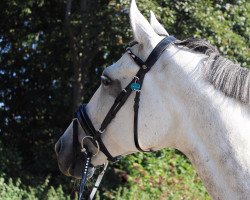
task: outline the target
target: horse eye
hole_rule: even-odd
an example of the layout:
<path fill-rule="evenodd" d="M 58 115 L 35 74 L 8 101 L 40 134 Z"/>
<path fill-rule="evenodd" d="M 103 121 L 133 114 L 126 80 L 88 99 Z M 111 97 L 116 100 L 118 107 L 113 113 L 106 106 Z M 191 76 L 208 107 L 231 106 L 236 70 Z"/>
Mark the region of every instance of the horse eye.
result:
<path fill-rule="evenodd" d="M 111 84 L 112 82 L 112 80 L 106 76 L 102 75 L 101 77 L 101 81 L 103 85 L 107 86 Z"/>

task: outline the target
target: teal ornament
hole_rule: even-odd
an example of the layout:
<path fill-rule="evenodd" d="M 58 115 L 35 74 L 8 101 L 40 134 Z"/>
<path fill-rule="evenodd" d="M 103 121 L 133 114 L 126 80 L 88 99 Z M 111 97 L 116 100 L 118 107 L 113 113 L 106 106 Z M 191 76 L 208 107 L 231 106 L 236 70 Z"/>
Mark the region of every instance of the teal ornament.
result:
<path fill-rule="evenodd" d="M 140 90 L 141 86 L 139 83 L 132 83 L 130 86 L 133 91 L 135 91 Z"/>

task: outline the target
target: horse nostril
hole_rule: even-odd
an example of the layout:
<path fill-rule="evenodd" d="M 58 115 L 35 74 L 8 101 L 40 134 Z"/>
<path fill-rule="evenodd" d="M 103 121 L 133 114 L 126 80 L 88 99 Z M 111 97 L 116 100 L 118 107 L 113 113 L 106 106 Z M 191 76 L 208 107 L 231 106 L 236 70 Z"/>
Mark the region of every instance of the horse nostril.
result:
<path fill-rule="evenodd" d="M 57 155 L 60 153 L 62 145 L 61 140 L 57 140 L 59 141 L 55 144 L 55 151 Z"/>

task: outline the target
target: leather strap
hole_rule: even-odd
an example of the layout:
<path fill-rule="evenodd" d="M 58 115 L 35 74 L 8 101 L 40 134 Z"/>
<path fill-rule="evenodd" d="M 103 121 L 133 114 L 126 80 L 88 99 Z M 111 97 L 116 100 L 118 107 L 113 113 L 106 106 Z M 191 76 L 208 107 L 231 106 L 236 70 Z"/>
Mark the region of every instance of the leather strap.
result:
<path fill-rule="evenodd" d="M 176 41 L 176 38 L 173 36 L 168 36 L 170 37 L 165 37 L 164 39 L 160 41 L 150 54 L 146 61 L 145 62 L 145 66 L 146 64 L 147 68 L 146 72 L 148 72 L 151 68 L 156 62 L 165 50 L 175 41 Z"/>
<path fill-rule="evenodd" d="M 87 134 L 88 134 L 94 138 L 92 139 L 98 141 L 98 142 L 100 146 L 101 151 L 106 155 L 109 161 L 114 162 L 117 160 L 117 159 L 112 156 L 107 149 L 103 142 L 101 138 L 101 133 L 100 133 L 97 131 L 95 129 L 93 125 L 86 112 L 86 105 L 84 104 L 82 105 L 81 105 L 76 113 L 76 117 L 77 117 L 81 126 L 85 132 Z M 91 141 L 96 147 L 96 142 L 91 140 Z"/>
<path fill-rule="evenodd" d="M 108 161 L 107 163 L 105 163 L 102 171 L 99 175 L 93 188 L 90 195 L 88 200 L 92 200 L 94 197 L 98 189 L 104 175 L 106 171 L 108 165 Z"/>
<path fill-rule="evenodd" d="M 105 117 L 98 131 L 94 127 L 86 111 L 86 105 L 81 105 L 75 114 L 75 118 L 78 118 L 73 120 L 73 151 L 74 157 L 72 162 L 73 164 L 73 168 L 75 167 L 77 159 L 78 143 L 78 120 L 85 133 L 93 138 L 91 141 L 95 146 L 97 146 L 96 142 L 98 142 L 101 151 L 107 156 L 108 160 L 113 162 L 117 160 L 118 157 L 113 157 L 108 150 L 104 144 L 101 137 L 102 134 L 113 119 L 117 113 L 127 100 L 132 92 L 134 91 L 136 92 L 134 100 L 134 140 L 136 148 L 140 151 L 145 152 L 149 152 L 142 149 L 139 143 L 138 132 L 138 117 L 140 97 L 143 82 L 146 74 L 152 67 L 156 62 L 162 54 L 166 48 L 176 40 L 172 35 L 163 39 L 153 50 L 150 54 L 146 61 L 144 62 L 138 57 L 128 48 L 127 52 L 131 57 L 134 61 L 140 68 L 136 75 L 130 83 L 120 93 L 116 98 L 112 106 Z M 92 155 L 87 150 L 85 153 L 85 160 L 86 158 L 85 166 L 82 173 L 82 177 L 79 190 L 78 200 L 81 200 L 84 189 L 87 179 L 87 171 L 90 165 Z M 90 195 L 90 200 L 93 198 L 98 188 L 105 171 L 107 167 L 108 162 L 104 167 L 104 168 L 101 174 L 99 175 L 95 185 Z"/>
<path fill-rule="evenodd" d="M 138 58 L 129 48 L 129 52 L 128 52 L 131 57 L 131 58 L 142 68 L 138 71 L 141 72 L 139 76 L 138 77 L 137 83 L 141 84 L 140 85 L 140 90 L 136 91 L 136 94 L 134 100 L 134 140 L 136 148 L 140 151 L 145 152 L 149 152 L 152 150 L 143 150 L 140 145 L 139 143 L 138 128 L 138 121 L 139 105 L 141 90 L 145 75 L 153 66 L 154 65 L 165 50 L 167 48 L 175 41 L 176 41 L 176 38 L 172 36 L 168 36 L 170 37 L 166 37 L 159 43 L 157 45 L 150 54 L 146 61 L 144 62 L 140 60 L 140 62 L 138 62 Z M 145 67 L 146 65 L 146 69 Z"/>
<path fill-rule="evenodd" d="M 139 144 L 138 133 L 138 118 L 140 95 L 140 91 L 142 87 L 143 81 L 146 74 L 152 67 L 156 62 L 162 54 L 166 48 L 176 40 L 176 38 L 172 36 L 169 36 L 160 41 L 155 48 L 154 48 L 145 62 L 143 61 L 137 56 L 128 48 L 127 52 L 131 57 L 134 61 L 140 68 L 139 70 L 133 79 L 120 93 L 116 98 L 112 106 L 105 117 L 98 131 L 95 129 L 92 123 L 87 114 L 85 105 L 81 105 L 76 113 L 76 116 L 85 132 L 93 137 L 94 140 L 98 141 L 101 150 L 107 157 L 109 161 L 116 161 L 118 157 L 114 157 L 111 155 L 101 139 L 101 135 L 105 130 L 108 126 L 129 97 L 132 92 L 136 91 L 134 102 L 135 102 L 134 107 L 134 139 L 136 148 L 140 151 L 147 152 L 141 148 Z M 140 87 L 139 90 L 133 88 L 133 84 Z M 91 142 L 96 145 L 94 141 Z"/>

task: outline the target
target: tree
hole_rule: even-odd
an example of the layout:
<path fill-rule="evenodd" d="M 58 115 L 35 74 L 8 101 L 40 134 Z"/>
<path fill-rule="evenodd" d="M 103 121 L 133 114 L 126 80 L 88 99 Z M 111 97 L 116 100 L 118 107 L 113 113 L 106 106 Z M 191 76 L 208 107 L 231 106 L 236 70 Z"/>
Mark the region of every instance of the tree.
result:
<path fill-rule="evenodd" d="M 0 22 L 0 104 L 0 162 L 0 172 L 5 173 L 7 177 L 12 177 L 16 178 L 20 176 L 25 180 L 33 180 L 33 184 L 38 183 L 48 174 L 55 176 L 59 173 L 55 159 L 53 148 L 55 142 L 71 121 L 73 111 L 83 101 L 87 102 L 99 84 L 99 76 L 104 68 L 117 60 L 124 52 L 126 44 L 132 39 L 128 15 L 129 0 L 62 0 L 58 1 L 30 0 L 23 1 L 17 0 L 2 0 L 0 4 L 1 17 Z M 249 49 L 250 41 L 250 3 L 246 0 L 234 1 L 216 0 L 180 0 L 176 1 L 168 0 L 138 0 L 139 7 L 147 17 L 150 9 L 154 11 L 159 19 L 170 33 L 181 39 L 194 36 L 208 39 L 212 44 L 217 45 L 222 53 L 230 58 L 238 61 L 244 66 L 249 66 L 250 53 Z M 124 161 L 129 163 L 131 157 Z M 145 159 L 148 157 L 144 156 L 139 158 Z"/>

